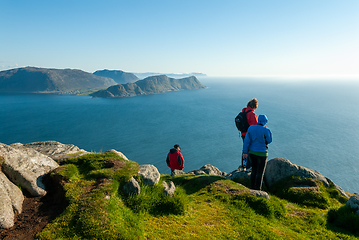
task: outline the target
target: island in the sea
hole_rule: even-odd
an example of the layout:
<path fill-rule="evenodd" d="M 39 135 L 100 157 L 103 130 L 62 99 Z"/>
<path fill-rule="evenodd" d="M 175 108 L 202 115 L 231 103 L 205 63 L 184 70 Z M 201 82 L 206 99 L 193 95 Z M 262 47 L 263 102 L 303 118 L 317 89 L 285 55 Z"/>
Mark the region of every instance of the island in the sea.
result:
<path fill-rule="evenodd" d="M 95 75 L 81 70 L 73 69 L 54 69 L 31 67 L 27 67 L 23 68 L 20 68 L 3 71 L 0 72 L 0 92 L 10 92 L 33 93 L 40 93 L 79 94 L 85 91 L 91 92 L 117 84 L 112 78 Z"/>
<path fill-rule="evenodd" d="M 100 90 L 91 94 L 90 95 L 96 98 L 106 98 L 123 97 L 127 97 L 141 95 L 145 95 L 165 93 L 166 92 L 171 91 L 190 90 L 207 88 L 194 76 L 179 79 L 171 78 L 165 75 L 160 75 L 158 76 L 154 76 L 148 77 L 142 80 L 137 81 L 133 83 L 120 84 L 109 87 L 104 90 Z"/>

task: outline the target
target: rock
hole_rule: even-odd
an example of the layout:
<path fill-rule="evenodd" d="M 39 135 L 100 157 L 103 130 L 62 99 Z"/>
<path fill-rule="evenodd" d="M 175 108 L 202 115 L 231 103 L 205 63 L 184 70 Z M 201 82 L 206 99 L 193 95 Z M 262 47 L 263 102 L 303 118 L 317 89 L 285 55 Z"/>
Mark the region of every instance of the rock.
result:
<path fill-rule="evenodd" d="M 3 172 L 0 171 L 0 229 L 5 228 L 11 228 L 14 224 L 16 214 L 20 214 L 22 211 L 22 206 L 24 199 L 24 197 L 21 190 L 8 179 Z"/>
<path fill-rule="evenodd" d="M 0 143 L 0 154 L 5 160 L 1 167 L 3 171 L 9 179 L 11 181 L 15 184 L 20 186 L 25 189 L 33 196 L 44 196 L 46 193 L 44 184 L 42 182 L 42 177 L 49 172 L 59 166 L 54 160 L 40 153 L 33 149 L 24 147 L 15 148 L 4 144 Z"/>
<path fill-rule="evenodd" d="M 23 147 L 31 148 L 55 160 L 60 160 L 71 157 L 80 156 L 88 153 L 87 151 L 83 150 L 72 144 L 63 144 L 59 142 L 53 141 L 44 141 L 42 142 L 36 142 L 25 144 L 24 143 Z M 17 142 L 16 144 L 9 145 L 15 147 L 16 147 Z"/>
<path fill-rule="evenodd" d="M 165 189 L 164 190 L 163 195 L 167 195 L 174 196 L 176 189 L 174 184 L 171 180 L 169 183 L 163 182 L 162 185 L 163 185 Z"/>
<path fill-rule="evenodd" d="M 276 182 L 290 176 L 298 176 L 304 178 L 310 178 L 322 181 L 327 188 L 329 185 L 328 181 L 323 175 L 318 172 L 292 163 L 288 160 L 283 158 L 274 158 L 267 162 L 267 166 L 266 167 L 264 176 L 264 180 L 266 184 L 269 188 Z"/>
<path fill-rule="evenodd" d="M 254 190 L 250 189 L 249 192 L 253 195 L 257 196 L 258 197 L 263 197 L 269 200 L 270 200 L 270 198 L 267 192 L 258 190 Z"/>
<path fill-rule="evenodd" d="M 196 175 L 203 175 L 205 174 L 218 176 L 222 176 L 226 175 L 226 173 L 222 173 L 218 168 L 210 164 L 207 164 L 205 165 L 199 169 L 195 170 L 193 170 L 187 173 L 187 174 Z"/>
<path fill-rule="evenodd" d="M 187 174 L 194 175 L 203 175 L 208 174 L 202 170 L 198 170 L 200 169 L 196 170 L 193 170 L 187 173 Z"/>
<path fill-rule="evenodd" d="M 353 211 L 355 211 L 358 216 L 359 216 L 359 194 L 355 193 L 357 194 L 352 195 L 349 199 L 346 204 L 346 206 L 350 207 Z"/>
<path fill-rule="evenodd" d="M 105 152 L 111 152 L 115 153 L 119 156 L 125 160 L 130 160 L 121 152 L 117 151 L 113 149 L 109 150 Z"/>
<path fill-rule="evenodd" d="M 155 185 L 159 182 L 160 178 L 160 174 L 158 170 L 154 165 L 146 164 L 144 165 L 140 165 L 138 174 L 142 177 L 143 181 L 144 184 L 151 185 Z"/>
<path fill-rule="evenodd" d="M 240 178 L 249 179 L 250 179 L 251 175 L 251 172 L 249 171 L 241 171 L 237 169 L 238 170 L 236 170 L 232 172 L 227 175 L 226 174 L 226 178 L 232 180 Z"/>
<path fill-rule="evenodd" d="M 139 195 L 141 191 L 141 189 L 137 181 L 132 177 L 129 181 L 128 184 L 127 182 L 123 188 L 124 193 L 128 195 L 129 194 L 135 194 Z"/>
<path fill-rule="evenodd" d="M 186 174 L 183 170 L 179 170 L 175 169 L 171 174 L 173 176 L 183 175 Z"/>
<path fill-rule="evenodd" d="M 210 175 L 222 176 L 223 174 L 218 168 L 212 165 L 208 164 L 205 165 L 199 169 L 203 171 L 207 174 Z"/>

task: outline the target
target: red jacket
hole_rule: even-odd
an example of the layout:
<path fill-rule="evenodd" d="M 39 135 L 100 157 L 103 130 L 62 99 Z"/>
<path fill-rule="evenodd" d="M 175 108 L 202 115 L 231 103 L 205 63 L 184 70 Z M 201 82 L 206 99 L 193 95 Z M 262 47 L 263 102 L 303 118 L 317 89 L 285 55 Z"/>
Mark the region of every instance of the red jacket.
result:
<path fill-rule="evenodd" d="M 166 160 L 167 164 L 167 166 L 171 168 L 172 171 L 176 169 L 178 170 L 182 170 L 184 167 L 184 160 L 180 150 L 177 150 L 173 148 L 174 149 L 171 149 L 167 156 Z"/>
<path fill-rule="evenodd" d="M 248 108 L 244 108 L 243 107 L 242 112 L 250 110 L 251 111 L 246 114 L 246 115 L 249 126 L 253 125 L 257 125 L 258 119 L 256 114 L 252 108 L 250 107 L 246 107 Z M 246 132 L 244 132 L 240 133 L 244 136 L 246 135 Z"/>

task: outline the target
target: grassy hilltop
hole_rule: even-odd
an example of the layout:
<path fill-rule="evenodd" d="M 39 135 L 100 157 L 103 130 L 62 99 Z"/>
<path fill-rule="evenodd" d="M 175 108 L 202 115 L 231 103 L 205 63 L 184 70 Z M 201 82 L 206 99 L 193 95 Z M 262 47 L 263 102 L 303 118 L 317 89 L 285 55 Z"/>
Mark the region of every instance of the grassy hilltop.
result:
<path fill-rule="evenodd" d="M 197 176 L 185 175 L 174 177 L 167 175 L 162 175 L 159 185 L 151 186 L 141 184 L 141 195 L 126 195 L 122 191 L 124 184 L 134 175 L 138 182 L 142 181 L 137 175 L 139 167 L 136 162 L 124 160 L 114 153 L 96 153 L 68 159 L 58 169 L 51 173 L 51 178 L 57 187 L 63 190 L 67 204 L 66 210 L 36 236 L 41 239 L 207 239 L 357 239 L 359 235 L 359 218 L 345 206 L 346 198 L 342 197 L 334 187 L 325 188 L 321 183 L 306 179 L 292 178 L 277 184 L 275 194 L 270 192 L 270 200 L 251 195 L 248 188 L 237 183 L 248 184 L 240 179 L 236 182 L 216 176 L 204 175 Z M 312 191 L 301 191 L 290 187 L 290 182 L 307 181 L 309 185 L 315 183 L 317 187 Z M 173 181 L 176 186 L 176 192 L 174 196 L 163 195 L 162 181 Z"/>

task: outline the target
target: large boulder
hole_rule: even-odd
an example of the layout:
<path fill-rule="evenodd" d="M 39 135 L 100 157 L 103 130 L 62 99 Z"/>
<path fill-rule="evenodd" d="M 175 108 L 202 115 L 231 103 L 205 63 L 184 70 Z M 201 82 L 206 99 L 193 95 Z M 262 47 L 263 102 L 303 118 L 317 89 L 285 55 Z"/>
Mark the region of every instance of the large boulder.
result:
<path fill-rule="evenodd" d="M 358 216 L 359 216 L 359 194 L 355 194 L 351 196 L 347 202 L 346 205 L 352 209 L 354 211 L 355 211 Z"/>
<path fill-rule="evenodd" d="M 318 172 L 311 169 L 300 166 L 292 163 L 288 160 L 283 158 L 274 158 L 267 162 L 267 166 L 266 167 L 264 176 L 264 180 L 266 184 L 269 188 L 276 182 L 280 180 L 284 179 L 290 176 L 298 176 L 302 178 L 309 178 L 318 180 L 322 181 L 327 188 L 329 184 L 327 180 L 323 175 Z"/>
<path fill-rule="evenodd" d="M 142 177 L 143 183 L 149 185 L 155 185 L 159 182 L 160 178 L 160 174 L 158 170 L 154 165 L 146 164 L 144 165 L 140 165 L 138 174 Z"/>
<path fill-rule="evenodd" d="M 24 147 L 15 148 L 4 144 L 0 142 L 0 154 L 5 160 L 2 166 L 2 170 L 11 181 L 16 184 L 27 190 L 32 196 L 43 196 L 46 194 L 45 187 L 42 181 L 42 177 L 49 172 L 59 166 L 54 160 L 44 155 L 33 149 Z"/>
<path fill-rule="evenodd" d="M 0 171 L 0 229 L 5 228 L 11 228 L 14 224 L 16 214 L 20 214 L 22 211 L 22 206 L 24 198 L 21 190 L 6 177 L 4 173 Z"/>
<path fill-rule="evenodd" d="M 44 141 L 40 142 L 36 142 L 24 144 L 23 147 L 31 148 L 55 160 L 61 160 L 65 158 L 76 156 L 79 156 L 88 153 L 87 151 L 83 150 L 72 144 L 65 144 L 55 141 Z M 21 146 L 19 143 L 9 145 L 17 148 Z"/>

